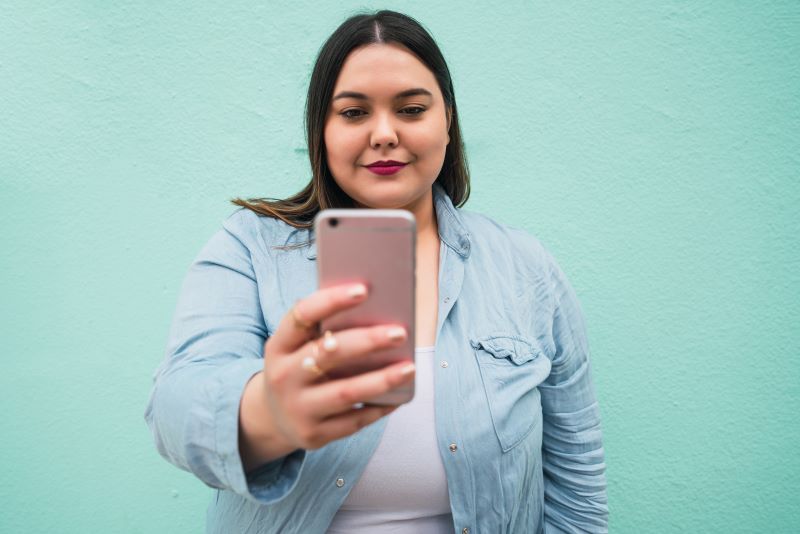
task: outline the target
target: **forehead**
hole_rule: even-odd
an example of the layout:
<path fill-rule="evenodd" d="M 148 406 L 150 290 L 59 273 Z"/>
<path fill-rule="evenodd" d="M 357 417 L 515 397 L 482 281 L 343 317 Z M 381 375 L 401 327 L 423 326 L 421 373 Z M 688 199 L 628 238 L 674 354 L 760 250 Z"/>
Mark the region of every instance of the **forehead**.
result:
<path fill-rule="evenodd" d="M 371 44 L 354 49 L 346 58 L 335 85 L 334 91 L 349 90 L 367 93 L 384 89 L 395 89 L 399 91 L 410 87 L 423 87 L 435 94 L 439 94 L 437 82 L 431 70 L 411 52 L 402 45 L 393 44 Z"/>

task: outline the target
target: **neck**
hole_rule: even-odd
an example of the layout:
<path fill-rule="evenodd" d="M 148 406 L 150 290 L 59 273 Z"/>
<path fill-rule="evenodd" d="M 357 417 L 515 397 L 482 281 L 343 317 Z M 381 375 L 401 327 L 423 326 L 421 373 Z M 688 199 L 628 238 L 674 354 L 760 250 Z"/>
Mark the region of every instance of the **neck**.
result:
<path fill-rule="evenodd" d="M 417 228 L 417 240 L 418 244 L 428 242 L 432 240 L 438 240 L 438 225 L 435 212 L 433 198 L 433 193 L 430 189 L 426 194 L 421 197 L 417 202 L 407 208 L 415 216 Z"/>

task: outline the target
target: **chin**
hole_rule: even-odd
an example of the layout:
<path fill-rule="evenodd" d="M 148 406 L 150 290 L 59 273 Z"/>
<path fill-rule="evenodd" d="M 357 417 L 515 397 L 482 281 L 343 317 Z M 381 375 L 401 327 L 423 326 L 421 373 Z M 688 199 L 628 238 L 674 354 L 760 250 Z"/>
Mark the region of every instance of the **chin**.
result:
<path fill-rule="evenodd" d="M 381 195 L 369 195 L 365 196 L 362 196 L 356 201 L 364 207 L 374 209 L 399 209 L 409 204 L 406 197 L 401 198 L 397 198 L 393 196 Z"/>
<path fill-rule="evenodd" d="M 386 183 L 384 184 L 376 185 L 374 189 L 357 195 L 351 195 L 358 203 L 366 207 L 376 209 L 402 209 L 408 207 L 426 194 L 430 190 L 432 186 L 422 187 L 410 187 L 395 183 L 393 184 Z"/>

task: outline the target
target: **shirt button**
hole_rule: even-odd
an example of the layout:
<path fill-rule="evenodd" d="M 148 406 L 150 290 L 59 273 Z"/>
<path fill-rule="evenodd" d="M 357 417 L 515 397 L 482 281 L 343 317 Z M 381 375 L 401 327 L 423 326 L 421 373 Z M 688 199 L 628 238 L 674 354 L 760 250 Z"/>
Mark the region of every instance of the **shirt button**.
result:
<path fill-rule="evenodd" d="M 466 527 L 462 529 L 462 534 L 469 534 L 469 529 L 470 528 Z"/>
<path fill-rule="evenodd" d="M 341 488 L 342 487 L 344 486 L 345 482 L 346 481 L 342 478 L 338 478 L 335 483 L 337 487 Z"/>
<path fill-rule="evenodd" d="M 443 360 L 442 362 L 441 360 L 440 366 L 443 368 L 447 368 L 448 366 L 448 362 Z"/>
<path fill-rule="evenodd" d="M 446 304 L 450 302 L 450 297 L 445 297 L 444 299 L 444 303 Z"/>
<path fill-rule="evenodd" d="M 449 446 L 449 450 L 452 452 L 456 452 L 458 447 L 457 446 L 455 443 L 451 443 Z"/>

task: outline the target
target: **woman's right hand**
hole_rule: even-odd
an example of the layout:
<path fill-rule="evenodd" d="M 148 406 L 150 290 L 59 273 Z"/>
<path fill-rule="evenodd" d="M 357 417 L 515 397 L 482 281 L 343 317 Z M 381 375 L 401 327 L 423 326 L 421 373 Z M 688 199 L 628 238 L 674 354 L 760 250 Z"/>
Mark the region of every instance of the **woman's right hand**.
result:
<path fill-rule="evenodd" d="M 361 284 L 337 286 L 319 290 L 299 301 L 282 319 L 274 333 L 267 339 L 264 349 L 264 369 L 249 380 L 242 397 L 239 420 L 239 446 L 245 472 L 298 449 L 317 449 L 332 441 L 350 435 L 393 411 L 397 406 L 358 406 L 414 380 L 414 364 L 406 361 L 351 377 L 329 380 L 302 364 L 309 357 L 313 357 L 321 371 L 326 371 L 364 357 L 372 352 L 400 345 L 406 340 L 407 333 L 402 326 L 388 325 L 341 330 L 324 341 L 316 337 L 317 325 L 323 319 L 361 303 L 367 296 L 366 287 Z"/>

